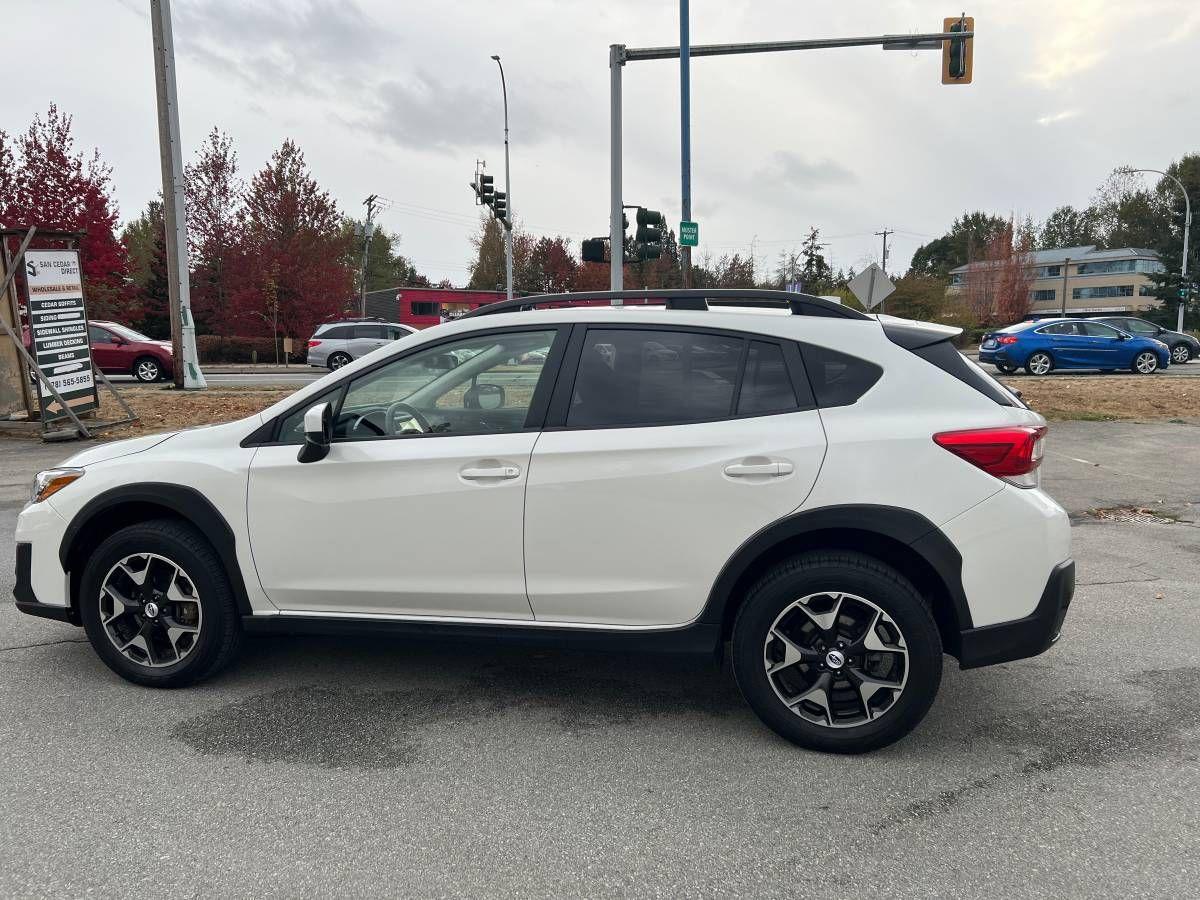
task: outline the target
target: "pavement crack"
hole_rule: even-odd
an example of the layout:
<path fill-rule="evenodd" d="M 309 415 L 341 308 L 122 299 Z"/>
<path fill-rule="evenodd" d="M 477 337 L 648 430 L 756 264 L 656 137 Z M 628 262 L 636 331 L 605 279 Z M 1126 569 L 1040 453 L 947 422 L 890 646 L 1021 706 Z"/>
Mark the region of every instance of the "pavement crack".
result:
<path fill-rule="evenodd" d="M 0 653 L 4 653 L 14 651 L 61 644 L 84 644 L 88 643 L 87 638 L 81 639 L 63 639 L 19 645 L 0 648 Z"/>

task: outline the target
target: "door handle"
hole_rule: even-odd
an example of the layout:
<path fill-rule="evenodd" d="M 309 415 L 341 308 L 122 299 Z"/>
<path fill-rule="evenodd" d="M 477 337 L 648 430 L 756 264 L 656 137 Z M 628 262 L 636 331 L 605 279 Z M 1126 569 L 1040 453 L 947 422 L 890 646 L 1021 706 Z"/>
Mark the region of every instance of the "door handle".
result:
<path fill-rule="evenodd" d="M 493 467 L 467 468 L 462 470 L 459 475 L 464 479 L 471 480 L 502 479 L 511 479 L 520 476 L 520 469 L 516 466 L 497 466 Z"/>
<path fill-rule="evenodd" d="M 790 474 L 795 470 L 791 462 L 769 462 L 771 463 L 754 464 L 736 463 L 725 466 L 724 473 L 729 476 L 734 477 L 763 476 L 781 476 Z"/>

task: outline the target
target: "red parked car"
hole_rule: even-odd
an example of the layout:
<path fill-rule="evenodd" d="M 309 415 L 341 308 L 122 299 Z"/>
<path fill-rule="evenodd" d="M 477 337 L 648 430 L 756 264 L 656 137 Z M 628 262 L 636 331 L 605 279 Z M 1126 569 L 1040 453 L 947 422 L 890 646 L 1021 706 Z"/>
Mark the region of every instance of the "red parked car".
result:
<path fill-rule="evenodd" d="M 126 326 L 113 322 L 92 320 L 89 324 L 89 336 L 91 352 L 95 366 L 107 374 L 129 374 L 143 382 L 153 382 L 173 376 L 172 345 L 170 341 L 154 340 Z"/>

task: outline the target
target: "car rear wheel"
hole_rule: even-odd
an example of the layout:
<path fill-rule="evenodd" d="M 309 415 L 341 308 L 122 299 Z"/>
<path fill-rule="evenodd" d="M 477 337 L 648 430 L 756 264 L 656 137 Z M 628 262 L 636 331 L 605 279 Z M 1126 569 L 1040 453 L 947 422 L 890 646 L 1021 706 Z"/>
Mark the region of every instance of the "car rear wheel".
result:
<path fill-rule="evenodd" d="M 812 552 L 789 559 L 769 570 L 750 590 L 736 620 L 733 636 L 733 667 L 740 690 L 763 722 L 786 739 L 811 750 L 860 754 L 899 740 L 921 721 L 936 696 L 942 674 L 942 649 L 939 632 L 928 607 L 905 577 L 873 558 L 850 552 Z"/>
<path fill-rule="evenodd" d="M 1028 358 L 1025 368 L 1030 375 L 1043 376 L 1048 374 L 1054 369 L 1054 363 L 1052 358 L 1048 353 L 1042 352 L 1036 352 Z"/>
<path fill-rule="evenodd" d="M 1182 343 L 1178 343 L 1171 348 L 1171 359 L 1173 364 L 1184 364 L 1190 361 L 1191 357 L 1191 351 L 1187 344 Z"/>
<path fill-rule="evenodd" d="M 1013 374 L 1017 371 L 1017 367 L 1010 364 L 1002 363 L 995 363 L 995 367 L 1001 374 L 1009 375 Z"/>
<path fill-rule="evenodd" d="M 1132 371 L 1137 374 L 1149 375 L 1155 373 L 1158 369 L 1159 363 L 1157 355 L 1151 351 L 1141 351 L 1135 358 L 1131 367 Z"/>
<path fill-rule="evenodd" d="M 152 357 L 141 357 L 136 360 L 132 368 L 132 375 L 139 381 L 147 383 L 153 383 L 160 379 L 162 372 L 161 367 L 157 360 Z"/>
<path fill-rule="evenodd" d="M 174 520 L 153 520 L 123 528 L 102 542 L 84 566 L 77 603 L 88 639 L 106 665 L 125 679 L 146 686 L 170 688 L 188 685 L 216 673 L 231 661 L 238 648 L 242 633 L 231 583 L 215 551 L 194 528 Z"/>
<path fill-rule="evenodd" d="M 328 367 L 332 370 L 336 370 L 352 361 L 352 358 L 346 353 L 338 352 L 331 355 L 328 360 Z"/>

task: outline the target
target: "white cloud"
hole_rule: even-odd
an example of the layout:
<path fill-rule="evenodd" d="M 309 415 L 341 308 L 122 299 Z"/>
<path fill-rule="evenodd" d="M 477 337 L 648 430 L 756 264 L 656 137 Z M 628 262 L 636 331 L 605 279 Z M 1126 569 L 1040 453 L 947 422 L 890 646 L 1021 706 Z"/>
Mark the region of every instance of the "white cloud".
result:
<path fill-rule="evenodd" d="M 1046 126 L 1054 124 L 1077 117 L 1080 111 L 1074 109 L 1070 109 L 1051 114 L 1047 114 L 1039 117 L 1035 120 L 1038 125 L 1042 126 Z"/>

